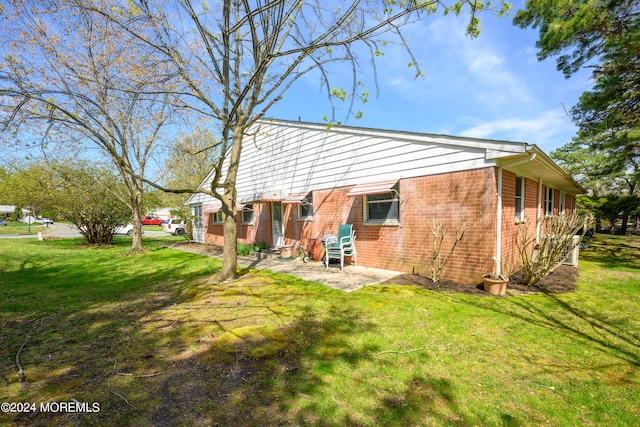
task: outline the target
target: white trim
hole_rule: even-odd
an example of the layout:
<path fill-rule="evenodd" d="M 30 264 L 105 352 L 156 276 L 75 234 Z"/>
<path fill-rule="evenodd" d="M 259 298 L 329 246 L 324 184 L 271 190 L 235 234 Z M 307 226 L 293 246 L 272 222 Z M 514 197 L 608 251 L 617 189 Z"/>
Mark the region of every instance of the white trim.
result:
<path fill-rule="evenodd" d="M 526 178 L 521 176 L 516 176 L 515 187 L 516 185 L 514 197 L 516 202 L 515 210 L 516 208 L 515 218 L 515 222 L 518 223 L 523 222 L 525 218 L 525 196 L 526 182 Z M 520 181 L 520 205 L 521 203 L 520 210 L 519 214 L 517 211 L 518 206 L 517 205 L 518 198 L 517 194 L 518 190 L 518 178 Z"/>
<path fill-rule="evenodd" d="M 545 216 L 549 216 L 553 215 L 554 207 L 554 199 L 555 193 L 554 188 L 548 186 L 545 188 L 544 207 L 544 214 Z"/>
<path fill-rule="evenodd" d="M 495 273 L 498 278 L 501 274 L 501 268 L 502 226 L 502 212 L 503 208 L 502 204 L 503 178 L 503 168 L 498 166 L 497 187 L 497 198 L 496 233 L 496 248 L 494 260 L 495 266 Z"/>
<path fill-rule="evenodd" d="M 541 222 L 540 220 L 544 212 L 542 208 L 543 198 L 542 200 L 543 184 L 542 179 L 538 177 L 538 200 L 536 216 L 536 244 L 539 244 L 540 240 L 541 228 Z"/>
<path fill-rule="evenodd" d="M 400 224 L 400 197 L 399 192 L 392 189 L 390 189 L 384 192 L 372 193 L 363 196 L 363 205 L 364 213 L 363 211 L 364 224 L 369 225 L 396 225 Z M 397 204 L 397 218 L 371 219 L 369 217 L 369 212 L 368 208 L 370 204 L 379 203 L 388 203 L 391 202 L 392 207 L 394 202 Z M 369 202 L 369 196 L 382 195 L 383 194 L 391 194 L 391 199 L 378 200 Z"/>

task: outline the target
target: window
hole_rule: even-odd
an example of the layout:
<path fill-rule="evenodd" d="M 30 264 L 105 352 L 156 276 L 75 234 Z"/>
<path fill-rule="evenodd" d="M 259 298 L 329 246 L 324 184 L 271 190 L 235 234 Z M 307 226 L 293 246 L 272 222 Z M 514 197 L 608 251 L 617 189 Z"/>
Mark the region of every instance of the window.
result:
<path fill-rule="evenodd" d="M 390 192 L 365 196 L 365 222 L 382 223 L 395 223 L 399 222 L 399 195 L 397 191 L 390 191 Z"/>
<path fill-rule="evenodd" d="M 545 191 L 545 215 L 553 215 L 553 200 L 554 190 L 551 188 L 547 187 Z"/>
<path fill-rule="evenodd" d="M 298 206 L 298 220 L 313 220 L 313 198 L 312 193 L 309 193 L 301 202 Z"/>
<path fill-rule="evenodd" d="M 193 217 L 193 226 L 196 228 L 201 228 L 203 225 L 203 217 L 202 206 L 200 205 L 194 205 L 192 211 Z"/>
<path fill-rule="evenodd" d="M 524 189 L 525 179 L 521 177 L 516 177 L 515 190 L 515 221 L 518 222 L 522 221 L 524 218 Z"/>
<path fill-rule="evenodd" d="M 253 205 L 251 204 L 245 204 L 242 209 L 242 223 L 245 224 L 249 224 L 253 222 Z"/>
<path fill-rule="evenodd" d="M 209 215 L 209 223 L 212 224 L 221 224 L 223 221 L 222 216 L 222 212 L 220 211 L 216 212 L 211 212 Z"/>
<path fill-rule="evenodd" d="M 560 215 L 564 215 L 565 214 L 566 200 L 566 193 L 562 192 L 560 192 L 559 205 L 559 213 Z"/>

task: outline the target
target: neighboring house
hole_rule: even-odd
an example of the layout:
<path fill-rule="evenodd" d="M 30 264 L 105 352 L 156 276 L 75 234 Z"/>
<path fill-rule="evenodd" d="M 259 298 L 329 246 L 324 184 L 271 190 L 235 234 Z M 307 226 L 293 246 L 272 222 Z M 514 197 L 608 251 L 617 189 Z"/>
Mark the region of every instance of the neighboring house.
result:
<path fill-rule="evenodd" d="M 171 218 L 172 216 L 170 210 L 172 209 L 168 208 L 159 208 L 147 214 L 150 215 L 154 215 L 159 217 L 165 220 Z"/>
<path fill-rule="evenodd" d="M 14 205 L 0 205 L 0 219 L 7 219 L 11 218 L 15 210 L 16 206 Z M 23 218 L 31 213 L 31 211 L 27 209 L 23 208 L 22 209 Z"/>
<path fill-rule="evenodd" d="M 238 240 L 247 243 L 264 241 L 271 246 L 293 245 L 304 248 L 329 233 L 336 233 L 339 223 L 352 223 L 355 231 L 358 265 L 430 275 L 434 236 L 427 225 L 434 220 L 444 220 L 450 229 L 442 249 L 448 252 L 459 224 L 466 221 L 469 228 L 443 272 L 442 277 L 469 284 L 479 284 L 484 273 L 495 271 L 495 258 L 510 266 L 516 261 L 515 235 L 517 224 L 527 218 L 534 222 L 543 215 L 563 213 L 570 214 L 576 211 L 575 195 L 583 192 L 582 188 L 537 146 L 523 143 L 340 126 L 328 129 L 326 125 L 263 119 L 256 125 L 245 139 L 237 180 Z M 197 241 L 219 245 L 224 244 L 220 201 L 202 194 L 193 194 L 188 201 L 194 215 L 194 237 Z M 201 185 L 208 188 L 211 175 Z"/>

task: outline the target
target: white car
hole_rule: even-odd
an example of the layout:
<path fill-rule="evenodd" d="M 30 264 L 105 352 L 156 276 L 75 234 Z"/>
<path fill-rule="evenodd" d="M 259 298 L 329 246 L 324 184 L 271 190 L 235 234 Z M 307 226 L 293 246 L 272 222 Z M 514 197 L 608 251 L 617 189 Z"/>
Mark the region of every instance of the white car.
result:
<path fill-rule="evenodd" d="M 130 223 L 116 228 L 115 234 L 123 234 L 128 236 L 132 236 L 134 228 L 133 224 Z M 141 234 L 144 234 L 144 229 L 141 229 Z"/>
<path fill-rule="evenodd" d="M 183 236 L 186 234 L 186 230 L 184 222 L 181 219 L 173 218 L 165 221 L 163 230 L 164 232 L 179 236 Z"/>

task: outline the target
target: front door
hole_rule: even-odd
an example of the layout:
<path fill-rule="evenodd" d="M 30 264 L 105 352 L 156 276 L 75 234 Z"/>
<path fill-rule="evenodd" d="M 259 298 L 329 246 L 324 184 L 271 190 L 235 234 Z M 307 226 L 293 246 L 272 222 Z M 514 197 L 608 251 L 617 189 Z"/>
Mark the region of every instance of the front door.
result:
<path fill-rule="evenodd" d="M 192 205 L 192 213 L 193 217 L 192 224 L 192 229 L 193 237 L 194 241 L 200 243 L 204 243 L 204 223 L 203 218 L 202 205 Z"/>
<path fill-rule="evenodd" d="M 283 211 L 282 202 L 272 202 L 271 205 L 272 221 L 273 241 L 274 247 L 284 246 L 284 230 Z"/>

